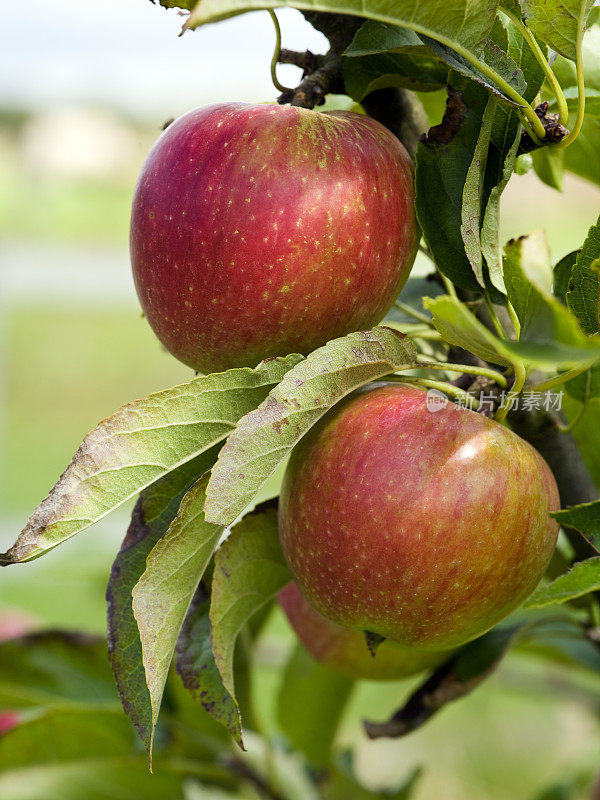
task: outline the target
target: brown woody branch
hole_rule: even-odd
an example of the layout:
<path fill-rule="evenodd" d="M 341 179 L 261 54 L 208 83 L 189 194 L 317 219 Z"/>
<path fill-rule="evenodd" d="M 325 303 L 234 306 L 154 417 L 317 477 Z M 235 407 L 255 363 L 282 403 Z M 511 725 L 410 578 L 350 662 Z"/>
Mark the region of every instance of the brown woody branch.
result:
<path fill-rule="evenodd" d="M 302 69 L 304 74 L 303 77 L 312 73 L 324 65 L 327 56 L 313 53 L 309 50 L 301 52 L 282 48 L 278 58 L 278 63 L 296 66 Z"/>
<path fill-rule="evenodd" d="M 528 153 L 547 145 L 556 143 L 562 140 L 569 132 L 559 121 L 558 114 L 548 114 L 549 103 L 546 101 L 536 107 L 535 112 L 544 127 L 546 134 L 545 139 L 539 144 L 532 139 L 526 130 L 523 132 L 518 152 L 520 154 Z"/>
<path fill-rule="evenodd" d="M 324 103 L 328 93 L 345 93 L 342 55 L 365 20 L 359 17 L 315 12 L 304 12 L 305 19 L 329 39 L 330 51 L 324 56 L 315 55 L 309 51 L 302 53 L 283 49 L 278 59 L 280 63 L 293 64 L 303 69 L 303 79 L 298 86 L 285 92 L 278 98 L 278 102 L 311 109 Z M 391 88 L 375 91 L 363 99 L 362 104 L 367 114 L 382 123 L 400 139 L 413 157 L 420 137 L 427 128 L 427 117 L 416 95 L 408 90 Z"/>

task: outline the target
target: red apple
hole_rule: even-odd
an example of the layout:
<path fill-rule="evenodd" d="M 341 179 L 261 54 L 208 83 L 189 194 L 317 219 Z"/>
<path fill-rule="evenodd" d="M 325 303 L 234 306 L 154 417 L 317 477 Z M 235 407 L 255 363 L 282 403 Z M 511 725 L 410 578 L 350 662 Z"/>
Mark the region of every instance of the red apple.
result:
<path fill-rule="evenodd" d="M 0 710 L 0 736 L 1 736 L 10 731 L 20 723 L 21 718 L 18 712 L 10 710 Z"/>
<path fill-rule="evenodd" d="M 369 651 L 364 636 L 361 632 L 340 626 L 327 619 L 311 606 L 293 582 L 279 593 L 278 599 L 291 625 L 302 644 L 317 661 L 334 670 L 353 678 L 372 680 L 391 680 L 409 677 L 441 663 L 450 654 L 419 651 L 403 647 L 390 640 L 386 640 L 378 647 L 374 656 Z"/>
<path fill-rule="evenodd" d="M 169 126 L 151 149 L 138 179 L 133 202 L 130 245 L 135 284 L 145 315 L 161 342 L 177 358 L 202 373 L 257 363 L 264 358 L 296 352 L 306 354 L 331 339 L 376 324 L 385 314 L 407 278 L 414 259 L 419 236 L 415 220 L 412 161 L 400 142 L 375 120 L 352 112 L 321 113 L 294 107 L 229 103 L 204 107 L 188 113 Z"/>
<path fill-rule="evenodd" d="M 285 476 L 280 500 L 279 527 L 284 556 L 303 595 L 328 619 L 348 627 L 371 632 L 420 649 L 450 649 L 475 638 L 499 622 L 531 593 L 544 573 L 556 544 L 558 525 L 548 514 L 560 507 L 555 480 L 543 459 L 530 445 L 500 424 L 449 402 L 444 408 L 427 405 L 425 391 L 395 384 L 356 394 L 332 409 L 294 449 Z"/>

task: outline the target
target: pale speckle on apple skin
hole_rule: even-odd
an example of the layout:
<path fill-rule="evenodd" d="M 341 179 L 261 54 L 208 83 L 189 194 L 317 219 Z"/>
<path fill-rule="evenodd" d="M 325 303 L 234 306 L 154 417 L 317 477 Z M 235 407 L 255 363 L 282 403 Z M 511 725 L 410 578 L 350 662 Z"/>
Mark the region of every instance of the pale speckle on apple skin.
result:
<path fill-rule="evenodd" d="M 452 648 L 485 632 L 518 606 L 538 584 L 555 548 L 558 526 L 547 514 L 559 508 L 557 488 L 548 466 L 534 449 L 509 430 L 470 411 L 451 405 L 436 413 L 428 412 L 422 390 L 394 385 L 375 389 L 352 397 L 335 407 L 294 449 L 284 481 L 280 503 L 280 536 L 285 557 L 299 588 L 316 608 L 336 623 L 381 634 L 405 645 L 434 649 Z"/>
<path fill-rule="evenodd" d="M 382 318 L 409 274 L 418 240 L 410 159 L 396 139 L 372 119 L 346 113 L 324 114 L 293 108 L 225 104 L 196 110 L 173 123 L 159 139 L 146 160 L 136 188 L 132 216 L 131 249 L 134 278 L 145 315 L 164 345 L 181 360 L 202 372 L 255 364 L 263 358 L 293 351 L 307 353 L 331 339 L 352 331 L 371 327 Z M 290 286 L 284 303 L 279 289 Z M 180 269 L 174 270 L 169 259 L 174 259 Z"/>

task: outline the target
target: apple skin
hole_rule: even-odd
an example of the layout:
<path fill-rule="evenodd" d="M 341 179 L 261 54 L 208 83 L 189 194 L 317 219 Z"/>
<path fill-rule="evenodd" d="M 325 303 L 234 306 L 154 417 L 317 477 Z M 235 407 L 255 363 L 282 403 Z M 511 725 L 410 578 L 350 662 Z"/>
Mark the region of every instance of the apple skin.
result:
<path fill-rule="evenodd" d="M 302 644 L 315 660 L 335 671 L 352 678 L 371 680 L 395 680 L 409 677 L 436 666 L 449 657 L 451 653 L 441 652 L 428 652 L 405 648 L 388 639 L 378 646 L 374 657 L 369 651 L 364 636 L 361 632 L 340 626 L 327 619 L 311 606 L 294 583 L 290 583 L 278 594 L 278 600 L 285 613 L 290 624 Z"/>
<path fill-rule="evenodd" d="M 302 593 L 316 609 L 335 623 L 390 638 L 405 646 L 434 650 L 454 648 L 484 633 L 515 609 L 532 592 L 544 573 L 556 544 L 558 525 L 548 514 L 559 508 L 558 490 L 551 472 L 538 452 L 510 430 L 476 413 L 450 403 L 434 413 L 427 408 L 424 390 L 395 384 L 356 393 L 332 409 L 294 448 L 283 482 L 279 508 L 279 530 L 284 556 Z"/>
<path fill-rule="evenodd" d="M 297 351 L 305 355 L 329 340 L 379 323 L 406 281 L 416 253 L 419 236 L 414 210 L 413 166 L 403 145 L 377 121 L 353 112 L 321 113 L 295 107 L 230 103 L 198 108 L 171 124 L 152 147 L 140 174 L 133 199 L 130 244 L 134 281 L 146 317 L 161 342 L 179 360 L 203 373 L 256 364 L 263 359 Z"/>

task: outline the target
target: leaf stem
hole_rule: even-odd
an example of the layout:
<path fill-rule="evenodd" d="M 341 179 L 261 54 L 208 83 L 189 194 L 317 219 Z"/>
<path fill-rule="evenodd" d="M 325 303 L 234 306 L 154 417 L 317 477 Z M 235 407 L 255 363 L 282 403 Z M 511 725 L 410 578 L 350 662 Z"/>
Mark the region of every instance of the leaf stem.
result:
<path fill-rule="evenodd" d="M 267 9 L 274 25 L 276 37 L 276 43 L 274 53 L 271 62 L 271 75 L 272 83 L 278 91 L 282 93 L 289 92 L 289 88 L 285 86 L 278 80 L 276 71 L 281 51 L 282 38 L 281 35 L 281 30 L 278 19 L 273 9 Z"/>
<path fill-rule="evenodd" d="M 409 22 L 406 27 L 416 32 L 432 38 L 455 51 L 470 63 L 508 97 L 517 106 L 538 139 L 542 142 L 546 136 L 546 132 L 542 123 L 532 106 L 505 80 L 492 68 L 480 59 L 472 52 L 455 41 L 444 35 L 438 35 L 420 25 Z M 376 17 L 381 22 L 388 21 L 392 24 L 398 24 L 397 18 L 383 14 Z M 349 13 L 360 17 L 361 12 L 357 9 Z M 271 10 L 268 11 L 274 16 Z"/>
<path fill-rule="evenodd" d="M 407 335 L 419 339 L 435 341 L 441 341 L 442 339 L 441 335 L 437 331 L 430 329 L 424 330 L 414 330 L 407 332 Z"/>
<path fill-rule="evenodd" d="M 566 148 L 575 141 L 579 134 L 584 120 L 585 110 L 585 88 L 584 71 L 582 42 L 583 38 L 583 20 L 581 16 L 578 25 L 578 35 L 576 45 L 576 64 L 578 95 L 578 104 L 576 121 L 574 126 L 570 133 L 559 142 L 552 146 L 558 148 Z"/>
<path fill-rule="evenodd" d="M 445 362 L 434 362 L 424 361 L 419 363 L 419 368 L 435 370 L 444 370 L 448 372 L 452 372 L 463 373 L 487 377 L 493 380 L 504 389 L 508 385 L 505 376 L 501 373 L 489 368 Z"/>
<path fill-rule="evenodd" d="M 454 42 L 450 46 L 472 64 L 486 77 L 491 81 L 508 97 L 517 105 L 538 139 L 542 142 L 546 136 L 546 131 L 540 119 L 531 104 L 523 97 L 506 81 L 494 70 L 482 61 L 476 57 L 468 50 Z"/>
<path fill-rule="evenodd" d="M 569 423 L 565 424 L 556 419 L 555 425 L 558 430 L 562 433 L 570 433 L 579 423 L 583 417 L 587 407 L 587 403 L 584 402 Z"/>
<path fill-rule="evenodd" d="M 514 402 L 523 388 L 526 377 L 526 368 L 522 361 L 515 361 L 513 364 L 515 372 L 515 380 L 511 390 L 501 404 L 494 419 L 498 422 L 504 421 Z"/>
<path fill-rule="evenodd" d="M 585 396 L 581 406 L 571 421 L 564 425 L 559 419 L 556 423 L 556 426 L 561 433 L 569 433 L 579 424 L 588 406 L 588 402 L 590 397 L 591 381 L 591 373 L 588 369 L 586 376 L 586 383 Z"/>
<path fill-rule="evenodd" d="M 561 87 L 547 59 L 533 34 L 524 22 L 518 15 L 503 7 L 503 11 L 513 22 L 519 30 L 532 51 L 543 71 L 556 99 L 559 113 L 559 121 L 563 126 L 567 126 L 569 113 L 567 103 Z"/>
<path fill-rule="evenodd" d="M 479 407 L 479 401 L 471 394 L 449 383 L 443 381 L 439 381 L 416 377 L 410 377 L 397 374 L 392 374 L 385 376 L 383 380 L 435 389 L 448 396 L 459 400 L 472 410 L 477 410 Z"/>
<path fill-rule="evenodd" d="M 391 320 L 386 319 L 381 324 L 389 328 L 399 331 L 408 337 L 436 341 L 441 341 L 442 337 L 437 331 L 429 326 L 413 323 L 401 323 Z"/>
<path fill-rule="evenodd" d="M 587 370 L 595 363 L 596 359 L 587 362 L 579 367 L 573 368 L 541 383 L 532 386 L 532 389 L 538 391 L 544 391 L 552 389 L 565 383 L 578 376 Z"/>
<path fill-rule="evenodd" d="M 399 310 L 416 320 L 425 324 L 432 327 L 432 322 L 431 317 L 429 317 L 423 313 L 400 301 L 396 300 L 393 305 Z"/>
<path fill-rule="evenodd" d="M 457 294 L 454 286 L 452 282 L 440 271 L 439 273 L 441 277 L 443 283 L 447 294 L 457 300 Z"/>
<path fill-rule="evenodd" d="M 502 339 L 507 339 L 506 333 L 498 317 L 488 293 L 486 291 L 485 296 L 485 302 L 493 325 L 498 335 Z"/>
<path fill-rule="evenodd" d="M 515 335 L 517 340 L 519 340 L 521 331 L 521 325 L 513 305 L 509 300 L 507 303 L 507 310 L 511 320 L 514 329 Z"/>

